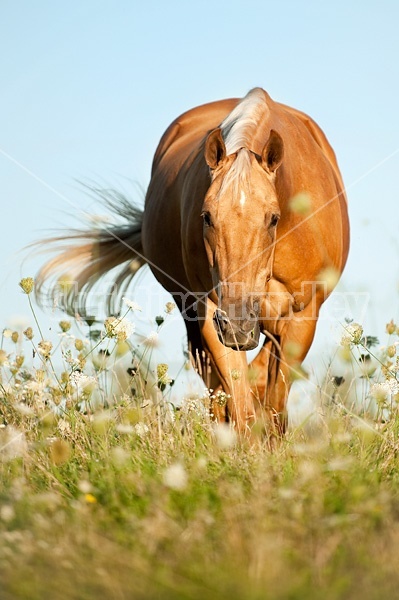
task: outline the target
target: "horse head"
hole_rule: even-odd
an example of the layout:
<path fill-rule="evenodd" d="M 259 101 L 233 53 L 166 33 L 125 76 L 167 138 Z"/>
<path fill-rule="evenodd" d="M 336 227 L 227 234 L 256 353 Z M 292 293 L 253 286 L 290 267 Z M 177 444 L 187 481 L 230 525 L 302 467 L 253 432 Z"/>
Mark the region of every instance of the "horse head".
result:
<path fill-rule="evenodd" d="M 220 340 L 225 346 L 240 350 L 250 350 L 258 345 L 260 332 L 259 319 L 261 300 L 265 293 L 267 281 L 271 278 L 277 225 L 280 217 L 280 209 L 276 189 L 276 173 L 283 159 L 284 148 L 282 137 L 273 129 L 259 156 L 245 147 L 240 148 L 232 154 L 228 154 L 221 130 L 217 128 L 208 135 L 205 145 L 205 159 L 210 169 L 211 183 L 202 206 L 203 228 L 203 237 L 213 284 L 218 296 L 218 307 L 214 314 L 213 321 Z"/>

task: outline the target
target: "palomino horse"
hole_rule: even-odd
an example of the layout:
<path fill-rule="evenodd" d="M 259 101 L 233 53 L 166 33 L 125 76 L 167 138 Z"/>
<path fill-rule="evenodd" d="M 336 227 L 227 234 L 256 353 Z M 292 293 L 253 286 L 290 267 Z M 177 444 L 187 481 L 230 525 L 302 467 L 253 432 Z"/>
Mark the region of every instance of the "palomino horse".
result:
<path fill-rule="evenodd" d="M 284 431 L 286 402 L 292 373 L 306 356 L 313 339 L 320 307 L 333 287 L 323 279 L 323 273 L 341 273 L 346 261 L 349 243 L 347 207 L 343 184 L 334 153 L 321 129 L 306 114 L 274 101 L 263 89 L 255 88 L 242 99 L 230 99 L 211 103 L 192 109 L 176 119 L 165 132 L 155 153 L 144 213 L 123 200 L 117 209 L 127 224 L 78 233 L 63 239 L 83 239 L 83 245 L 71 245 L 42 268 L 37 280 L 39 293 L 44 281 L 56 272 L 69 269 L 77 283 L 68 299 L 69 306 L 84 308 L 84 298 L 99 277 L 115 266 L 125 264 L 116 279 L 117 287 L 125 289 L 134 273 L 130 264 L 149 264 L 156 278 L 173 296 L 185 319 L 192 352 L 205 350 L 213 366 L 214 386 L 221 385 L 228 398 L 225 409 L 215 407 L 219 418 L 231 420 L 242 431 L 249 429 L 259 414 L 272 415 L 270 421 Z M 260 332 L 265 333 L 265 342 L 251 365 L 250 379 L 245 351 L 257 347 Z M 293 210 L 298 199 L 302 210 Z"/>

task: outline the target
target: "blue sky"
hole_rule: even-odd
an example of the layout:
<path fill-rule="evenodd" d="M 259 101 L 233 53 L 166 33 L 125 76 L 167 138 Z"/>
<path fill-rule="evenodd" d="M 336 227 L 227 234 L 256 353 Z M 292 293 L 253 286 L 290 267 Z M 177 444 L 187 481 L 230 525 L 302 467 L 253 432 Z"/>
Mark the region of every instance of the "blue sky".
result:
<path fill-rule="evenodd" d="M 263 86 L 273 98 L 307 112 L 320 124 L 335 149 L 348 191 L 352 232 L 350 258 L 339 289 L 360 299 L 352 317 L 359 318 L 367 299 L 368 307 L 364 320 L 369 333 L 383 335 L 385 322 L 398 316 L 399 251 L 398 226 L 399 119 L 398 114 L 399 5 L 395 0 L 318 2 L 274 1 L 149 1 L 145 2 L 113 1 L 30 2 L 17 0 L 2 2 L 0 10 L 0 44 L 2 92 L 0 99 L 0 193 L 3 218 L 0 259 L 0 326 L 5 326 L 15 315 L 28 314 L 26 300 L 16 286 L 21 276 L 34 275 L 43 259 L 19 250 L 52 229 L 82 223 L 83 211 L 99 214 L 104 211 L 78 187 L 76 180 L 96 179 L 140 193 L 128 180 L 147 186 L 152 157 L 162 132 L 178 114 L 198 104 L 221 98 L 243 96 L 253 86 Z M 313 353 L 323 343 L 333 323 L 331 309 L 320 329 Z M 44 328 L 51 326 L 51 316 L 39 313 Z"/>

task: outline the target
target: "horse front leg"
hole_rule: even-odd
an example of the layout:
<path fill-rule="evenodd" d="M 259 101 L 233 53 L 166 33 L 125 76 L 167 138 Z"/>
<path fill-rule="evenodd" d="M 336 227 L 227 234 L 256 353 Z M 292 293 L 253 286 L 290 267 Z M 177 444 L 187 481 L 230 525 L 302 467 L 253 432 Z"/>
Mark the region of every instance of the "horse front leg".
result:
<path fill-rule="evenodd" d="M 204 348 L 210 358 L 212 366 L 225 392 L 228 396 L 226 405 L 227 411 L 227 419 L 234 423 L 238 431 L 248 436 L 255 419 L 255 409 L 251 390 L 248 379 L 248 366 L 245 352 L 236 351 L 223 345 L 219 339 L 213 323 L 213 317 L 217 306 L 208 298 L 205 303 L 199 305 L 198 312 Z M 219 419 L 223 420 L 223 412 L 216 406 L 216 415 Z"/>
<path fill-rule="evenodd" d="M 252 360 L 249 366 L 249 376 L 257 410 L 258 418 L 263 420 L 265 429 L 269 433 L 280 437 L 285 433 L 287 421 L 285 406 L 289 391 L 290 382 L 288 369 L 285 368 L 284 360 L 281 355 L 280 337 L 275 336 L 266 338 L 263 345 L 257 356 Z"/>
<path fill-rule="evenodd" d="M 249 365 L 250 377 L 252 381 L 252 389 L 257 401 L 260 412 L 266 414 L 266 420 L 275 434 L 282 436 L 285 432 L 287 425 L 287 412 L 286 408 L 288 396 L 292 381 L 300 375 L 300 366 L 307 354 L 314 338 L 319 310 L 321 303 L 317 298 L 302 311 L 293 315 L 288 319 L 272 323 L 264 323 L 266 339 L 259 353 Z M 268 333 L 269 329 L 274 333 Z"/>

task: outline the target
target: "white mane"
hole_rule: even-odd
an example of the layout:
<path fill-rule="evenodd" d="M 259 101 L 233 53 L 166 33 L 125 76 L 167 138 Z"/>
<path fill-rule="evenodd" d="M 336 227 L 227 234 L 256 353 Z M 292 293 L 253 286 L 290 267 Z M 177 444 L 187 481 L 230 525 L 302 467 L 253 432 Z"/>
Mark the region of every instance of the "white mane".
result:
<path fill-rule="evenodd" d="M 224 120 L 221 125 L 221 132 L 225 143 L 227 155 L 237 152 L 240 148 L 247 147 L 262 117 L 269 112 L 264 91 L 260 88 L 255 88 L 250 91 Z"/>
<path fill-rule="evenodd" d="M 241 188 L 248 188 L 251 165 L 251 161 L 249 149 L 250 143 L 259 124 L 261 119 L 269 112 L 264 91 L 260 88 L 255 88 L 250 91 L 223 121 L 220 127 L 222 135 L 226 148 L 226 154 L 230 155 L 237 152 L 237 157 L 224 179 L 222 187 L 219 193 L 224 192 L 229 186 L 234 185 L 233 192 L 236 196 Z"/>

